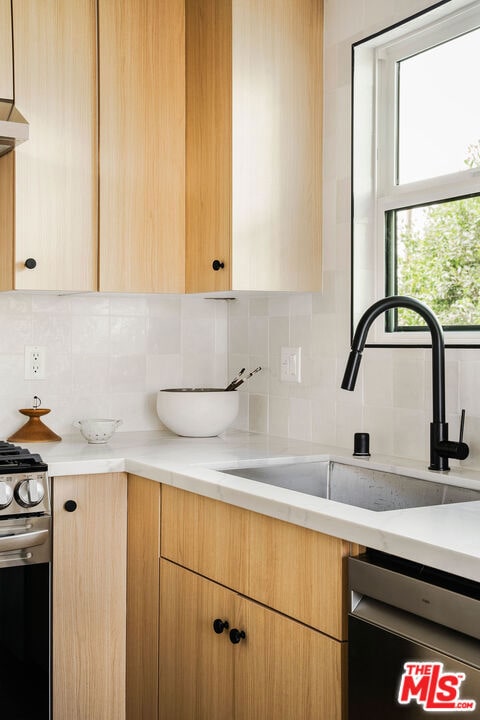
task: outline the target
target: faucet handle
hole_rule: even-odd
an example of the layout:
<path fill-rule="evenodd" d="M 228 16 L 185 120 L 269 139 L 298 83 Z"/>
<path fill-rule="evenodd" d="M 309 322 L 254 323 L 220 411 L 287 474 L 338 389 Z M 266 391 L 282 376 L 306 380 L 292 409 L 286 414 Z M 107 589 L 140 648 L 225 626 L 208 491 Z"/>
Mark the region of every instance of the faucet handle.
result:
<path fill-rule="evenodd" d="M 465 409 L 461 409 L 459 442 L 453 442 L 445 441 L 440 443 L 444 451 L 446 456 L 464 461 L 469 454 L 469 446 L 463 442 L 465 419 Z"/>
<path fill-rule="evenodd" d="M 440 467 L 440 463 L 435 463 L 433 459 L 428 469 L 437 470 L 448 470 L 448 458 L 463 460 L 467 458 L 469 454 L 469 446 L 463 440 L 465 417 L 465 411 L 463 408 L 461 413 L 459 442 L 448 440 L 448 426 L 446 423 L 442 424 L 436 423 L 431 423 L 431 447 L 438 457 L 447 459 L 446 466 Z"/>
<path fill-rule="evenodd" d="M 465 420 L 465 408 L 461 410 L 460 430 L 459 442 L 462 443 L 463 441 L 464 428 Z"/>
<path fill-rule="evenodd" d="M 469 446 L 463 442 L 464 427 L 465 421 L 465 409 L 462 409 L 461 412 L 459 441 L 457 445 L 457 449 L 455 457 L 462 460 L 467 458 L 469 453 Z"/>

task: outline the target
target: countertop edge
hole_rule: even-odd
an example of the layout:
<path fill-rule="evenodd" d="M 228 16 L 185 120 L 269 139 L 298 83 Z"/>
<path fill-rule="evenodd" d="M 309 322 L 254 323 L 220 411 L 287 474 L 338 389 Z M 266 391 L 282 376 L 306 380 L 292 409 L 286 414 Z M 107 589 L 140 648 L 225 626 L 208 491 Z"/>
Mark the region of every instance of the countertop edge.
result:
<path fill-rule="evenodd" d="M 266 438 L 237 433 L 231 438 L 217 438 L 217 443 L 189 442 L 181 438 L 168 438 L 164 447 L 158 437 L 146 445 L 122 445 L 120 437 L 115 445 L 90 447 L 77 444 L 45 451 L 37 446 L 48 464 L 50 476 L 122 472 L 135 474 L 313 530 L 429 565 L 480 582 L 480 502 L 474 502 L 382 512 L 366 510 L 276 487 L 220 472 L 222 467 L 235 466 L 263 458 L 266 463 L 295 458 L 351 459 L 351 454 L 338 448 Z M 444 482 L 454 478 L 463 486 L 480 488 L 480 473 L 456 471 L 453 475 L 434 478 Z M 435 479 L 416 461 L 401 461 L 404 471 L 421 478 Z M 375 465 L 389 471 L 398 468 L 399 460 L 379 457 Z"/>

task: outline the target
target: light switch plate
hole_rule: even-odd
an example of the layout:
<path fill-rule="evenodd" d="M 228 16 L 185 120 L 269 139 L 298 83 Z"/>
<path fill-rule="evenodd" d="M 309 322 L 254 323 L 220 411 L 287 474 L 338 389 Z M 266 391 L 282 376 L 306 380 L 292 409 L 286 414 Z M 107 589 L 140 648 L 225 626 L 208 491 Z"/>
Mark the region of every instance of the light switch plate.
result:
<path fill-rule="evenodd" d="M 281 361 L 280 380 L 283 382 L 294 382 L 301 383 L 301 347 L 281 347 Z"/>

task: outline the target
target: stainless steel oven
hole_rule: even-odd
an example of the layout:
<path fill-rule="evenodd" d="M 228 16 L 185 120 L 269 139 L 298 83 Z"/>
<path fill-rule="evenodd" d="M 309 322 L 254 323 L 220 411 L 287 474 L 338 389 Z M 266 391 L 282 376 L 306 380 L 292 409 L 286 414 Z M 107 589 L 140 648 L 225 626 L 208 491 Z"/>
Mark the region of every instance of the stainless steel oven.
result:
<path fill-rule="evenodd" d="M 46 466 L 38 455 L 8 443 L 0 442 L 0 717 L 10 720 L 51 720 L 51 515 L 50 492 Z"/>
<path fill-rule="evenodd" d="M 351 610 L 349 616 L 349 661 L 348 665 L 349 687 L 349 720 L 425 720 L 439 718 L 480 717 L 480 584 L 418 564 L 370 550 L 364 556 L 349 559 L 349 586 L 351 593 Z"/>

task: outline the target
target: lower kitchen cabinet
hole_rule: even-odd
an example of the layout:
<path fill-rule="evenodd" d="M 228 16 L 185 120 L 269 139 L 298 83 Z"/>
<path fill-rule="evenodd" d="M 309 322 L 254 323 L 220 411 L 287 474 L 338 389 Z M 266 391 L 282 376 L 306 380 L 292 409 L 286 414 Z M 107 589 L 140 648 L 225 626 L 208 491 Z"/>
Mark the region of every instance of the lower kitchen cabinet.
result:
<path fill-rule="evenodd" d="M 198 575 L 165 560 L 160 561 L 160 652 L 159 675 L 159 720 L 178 718 L 185 720 L 288 720 L 292 718 L 340 720 L 342 716 L 342 657 L 345 645 Z M 213 629 L 217 620 L 219 634 Z"/>
<path fill-rule="evenodd" d="M 52 634 L 53 720 L 123 720 L 125 716 L 125 661 L 127 490 L 126 475 L 114 474 L 72 476 L 53 478 L 53 545 Z"/>
<path fill-rule="evenodd" d="M 170 486 L 129 474 L 128 479 L 127 694 L 127 720 L 315 720 L 346 720 L 346 650 L 347 610 L 346 561 L 349 554 L 358 554 L 359 548 L 349 542 Z"/>

